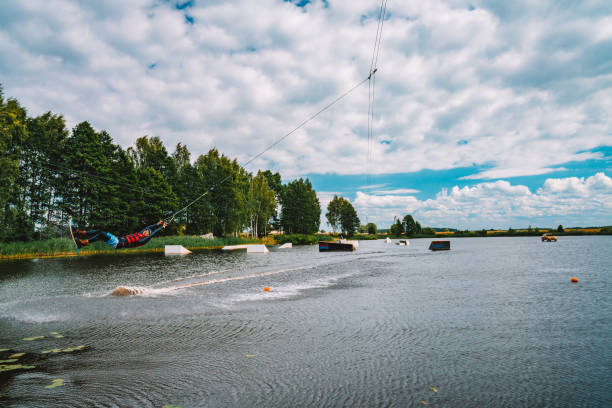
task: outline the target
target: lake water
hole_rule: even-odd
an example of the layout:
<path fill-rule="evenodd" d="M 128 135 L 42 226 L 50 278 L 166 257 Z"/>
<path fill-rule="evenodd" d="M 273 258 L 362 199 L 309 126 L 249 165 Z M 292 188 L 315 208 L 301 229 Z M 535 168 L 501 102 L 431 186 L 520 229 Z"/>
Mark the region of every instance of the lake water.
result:
<path fill-rule="evenodd" d="M 17 407 L 253 407 L 611 407 L 612 403 L 612 237 L 561 237 L 558 243 L 541 243 L 538 237 L 451 239 L 452 251 L 428 252 L 429 240 L 412 240 L 409 248 L 366 240 L 355 253 L 319 253 L 315 245 L 261 253 L 204 251 L 185 256 L 166 257 L 161 254 L 106 256 L 0 263 L 0 350 L 0 361 L 19 351 L 26 353 L 18 362 L 35 368 L 0 373 L 0 406 Z M 119 284 L 140 287 L 145 293 L 129 297 L 107 296 Z M 63 378 L 61 387 L 44 388 Z"/>

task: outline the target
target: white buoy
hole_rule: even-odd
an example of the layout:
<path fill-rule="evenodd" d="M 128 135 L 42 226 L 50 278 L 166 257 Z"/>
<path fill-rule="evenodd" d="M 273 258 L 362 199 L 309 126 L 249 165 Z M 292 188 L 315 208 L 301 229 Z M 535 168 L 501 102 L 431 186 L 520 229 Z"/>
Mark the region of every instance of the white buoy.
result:
<path fill-rule="evenodd" d="M 279 248 L 279 249 L 292 248 L 292 243 L 286 243 L 282 245 Z"/>
<path fill-rule="evenodd" d="M 247 253 L 268 253 L 269 251 L 265 245 L 261 244 L 255 244 L 253 245 L 247 245 Z"/>
<path fill-rule="evenodd" d="M 165 255 L 183 255 L 191 253 L 192 252 L 180 245 L 166 245 L 165 248 Z"/>
<path fill-rule="evenodd" d="M 385 243 L 389 244 L 393 242 L 392 241 L 388 236 L 385 241 Z"/>

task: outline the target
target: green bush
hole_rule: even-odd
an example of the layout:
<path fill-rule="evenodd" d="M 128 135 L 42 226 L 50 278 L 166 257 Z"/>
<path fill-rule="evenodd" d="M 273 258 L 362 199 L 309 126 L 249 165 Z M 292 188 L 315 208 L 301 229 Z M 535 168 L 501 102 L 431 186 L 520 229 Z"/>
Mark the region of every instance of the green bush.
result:
<path fill-rule="evenodd" d="M 310 245 L 317 244 L 320 240 L 331 239 L 327 236 L 312 235 L 302 234 L 287 234 L 285 235 L 279 235 L 274 237 L 275 241 L 280 244 L 288 243 L 292 243 L 294 245 Z"/>

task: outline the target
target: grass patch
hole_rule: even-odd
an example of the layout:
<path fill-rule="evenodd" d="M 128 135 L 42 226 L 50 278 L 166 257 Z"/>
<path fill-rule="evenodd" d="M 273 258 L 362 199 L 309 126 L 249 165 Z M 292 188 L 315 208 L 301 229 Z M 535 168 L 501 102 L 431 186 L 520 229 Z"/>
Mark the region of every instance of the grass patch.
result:
<path fill-rule="evenodd" d="M 115 250 L 103 242 L 96 242 L 80 250 L 81 255 L 109 254 L 120 253 L 132 253 L 163 252 L 165 245 L 181 245 L 189 249 L 209 249 L 220 248 L 227 245 L 233 245 L 259 242 L 258 240 L 233 237 L 206 239 L 195 236 L 162 236 L 160 237 L 154 237 L 150 242 L 143 246 L 131 249 L 127 249 Z M 65 257 L 76 256 L 76 247 L 70 238 L 56 238 L 43 241 L 0 243 L 0 260 L 30 259 L 34 258 L 55 257 Z"/>

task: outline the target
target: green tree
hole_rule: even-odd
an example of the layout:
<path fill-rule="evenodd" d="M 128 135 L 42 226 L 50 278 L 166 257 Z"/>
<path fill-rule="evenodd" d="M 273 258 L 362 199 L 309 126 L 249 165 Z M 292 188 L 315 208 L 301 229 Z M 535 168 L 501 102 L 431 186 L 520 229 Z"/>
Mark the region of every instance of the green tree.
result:
<path fill-rule="evenodd" d="M 557 228 L 557 232 L 562 233 L 564 232 L 564 229 L 562 225 L 559 225 Z"/>
<path fill-rule="evenodd" d="M 148 167 L 142 168 L 136 169 L 136 174 L 139 184 L 143 189 L 142 199 L 134 203 L 135 213 L 138 214 L 137 225 L 142 226 L 150 224 L 163 218 L 168 211 L 176 208 L 177 203 L 177 199 L 166 180 L 158 170 Z"/>
<path fill-rule="evenodd" d="M 409 214 L 403 218 L 403 223 L 404 231 L 407 235 L 411 236 L 417 233 L 417 228 L 416 223 L 412 216 Z"/>
<path fill-rule="evenodd" d="M 198 201 L 198 208 L 204 211 L 211 211 L 207 214 L 199 214 L 198 217 L 210 219 L 213 224 L 211 229 L 215 236 L 224 236 L 230 234 L 236 234 L 247 226 L 249 221 L 248 194 L 250 186 L 250 175 L 237 162 L 219 153 L 217 149 L 212 149 L 205 155 L 201 155 L 197 160 L 195 165 L 202 179 L 202 185 L 197 190 L 199 194 L 209 191 L 203 199 Z"/>
<path fill-rule="evenodd" d="M 343 234 L 348 237 L 352 236 L 359 227 L 360 221 L 356 211 L 352 205 L 348 200 L 344 200 L 344 204 L 342 206 L 340 216 L 340 224 Z"/>
<path fill-rule="evenodd" d="M 336 231 L 340 229 L 340 221 L 342 209 L 345 201 L 344 198 L 335 195 L 329 203 L 328 203 L 326 216 L 328 223 L 332 228 L 332 232 L 336 233 Z"/>
<path fill-rule="evenodd" d="M 249 196 L 250 228 L 254 237 L 262 236 L 267 233 L 268 222 L 275 212 L 276 208 L 276 195 L 274 190 L 270 189 L 265 176 L 259 171 L 257 175 L 253 177 L 250 184 Z"/>
<path fill-rule="evenodd" d="M 62 159 L 62 146 L 69 133 L 66 127 L 64 117 L 48 112 L 42 115 L 27 120 L 28 136 L 23 147 L 21 166 L 21 184 L 26 191 L 29 205 L 28 209 L 32 223 L 38 228 L 37 234 L 39 238 L 49 238 L 52 233 L 57 231 L 56 225 L 61 219 L 61 214 L 57 210 L 56 203 L 58 199 L 57 192 L 67 170 L 59 165 Z"/>
<path fill-rule="evenodd" d="M 282 193 L 283 195 L 284 188 L 281 177 L 279 173 L 273 173 L 269 170 L 267 170 L 262 172 L 263 176 L 265 177 L 269 187 L 275 192 L 276 196 L 276 202 L 277 204 L 271 217 L 269 221 L 271 229 L 276 230 L 280 230 L 281 228 L 280 220 L 278 212 L 278 205 L 281 201 Z"/>
<path fill-rule="evenodd" d="M 403 223 L 399 220 L 401 219 L 397 219 L 395 223 L 391 225 L 390 230 L 391 235 L 398 236 L 402 235 L 404 232 L 404 228 Z"/>
<path fill-rule="evenodd" d="M 27 222 L 27 217 L 25 213 L 27 204 L 25 192 L 20 184 L 16 182 L 20 174 L 20 160 L 23 142 L 27 139 L 26 113 L 17 100 L 13 99 L 4 100 L 2 89 L 0 86 L 0 212 L 0 240 L 28 239 L 32 232 L 32 224 Z"/>
<path fill-rule="evenodd" d="M 168 153 L 160 138 L 156 136 L 152 137 L 144 136 L 137 139 L 134 147 L 128 148 L 128 154 L 132 159 L 136 168 L 147 167 L 153 168 L 159 171 L 166 180 L 171 184 L 176 176 L 176 165 L 174 160 Z"/>
<path fill-rule="evenodd" d="M 309 180 L 305 180 L 301 179 L 288 183 L 284 188 L 281 203 L 281 215 L 280 219 L 281 225 L 285 233 L 292 234 L 312 234 L 318 231 L 321 211 L 319 201 L 313 188 Z"/>
<path fill-rule="evenodd" d="M 377 228 L 376 224 L 372 223 L 368 223 L 366 226 L 367 233 L 370 234 L 374 235 L 377 234 Z"/>

